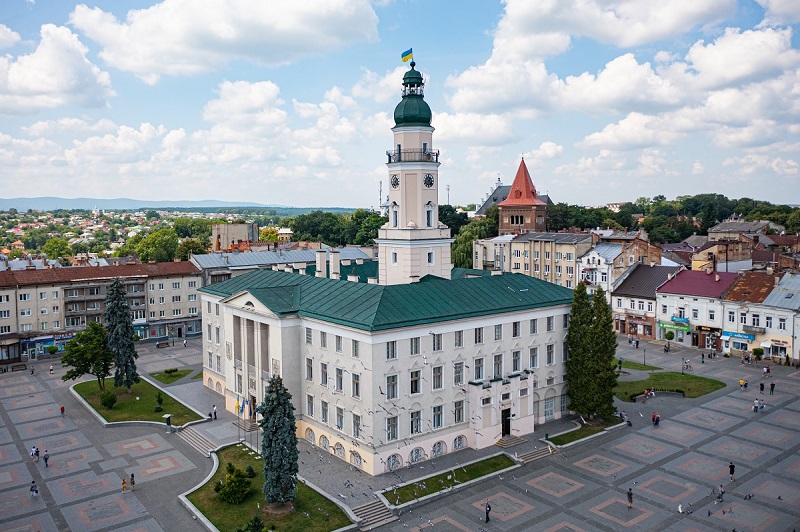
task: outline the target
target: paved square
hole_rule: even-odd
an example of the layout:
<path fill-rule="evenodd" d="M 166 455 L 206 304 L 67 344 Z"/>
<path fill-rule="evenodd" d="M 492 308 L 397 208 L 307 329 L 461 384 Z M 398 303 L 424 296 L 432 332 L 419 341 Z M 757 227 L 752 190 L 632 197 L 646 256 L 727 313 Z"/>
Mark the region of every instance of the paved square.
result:
<path fill-rule="evenodd" d="M 4 408 L 8 411 L 24 408 L 32 408 L 51 403 L 55 402 L 54 401 L 51 395 L 40 390 L 39 393 L 8 398 L 0 400 Z"/>
<path fill-rule="evenodd" d="M 685 447 L 689 447 L 697 444 L 702 441 L 711 438 L 714 434 L 713 432 L 704 430 L 690 426 L 681 424 L 673 419 L 668 422 L 664 422 L 657 430 L 650 430 L 648 433 L 651 437 L 660 439 L 676 445 L 681 445 Z"/>
<path fill-rule="evenodd" d="M 769 445 L 777 448 L 782 451 L 800 444 L 800 432 L 770 425 L 756 421 L 732 432 L 731 437 L 745 439 L 761 445 Z"/>
<path fill-rule="evenodd" d="M 93 531 L 126 523 L 139 518 L 148 512 L 133 493 L 128 492 L 124 494 L 120 493 L 103 497 L 63 508 L 62 513 L 70 526 L 71 530 L 84 530 Z"/>
<path fill-rule="evenodd" d="M 53 403 L 33 407 L 17 409 L 9 412 L 8 414 L 14 424 L 16 425 L 42 419 L 60 417 L 60 405 Z"/>
<path fill-rule="evenodd" d="M 588 472 L 601 477 L 607 478 L 615 476 L 624 471 L 628 472 L 636 469 L 628 463 L 621 462 L 604 455 L 597 454 L 593 454 L 574 463 L 574 465 L 583 469 Z"/>
<path fill-rule="evenodd" d="M 504 492 L 497 492 L 494 496 L 490 498 L 491 512 L 491 519 L 498 519 L 505 522 L 515 519 L 533 510 L 534 506 L 510 495 Z M 473 501 L 472 506 L 480 510 L 485 508 L 486 500 Z"/>
<path fill-rule="evenodd" d="M 684 413 L 674 416 L 672 420 L 694 425 L 713 430 L 725 430 L 743 421 L 744 419 L 709 410 L 702 408 L 695 408 Z M 747 412 L 742 413 L 747 415 Z"/>
<path fill-rule="evenodd" d="M 793 482 L 776 477 L 771 479 L 769 475 L 759 475 L 759 476 L 737 487 L 737 492 L 746 495 L 751 493 L 754 494 L 753 501 L 757 501 L 757 504 L 770 504 L 794 513 L 800 516 L 800 481 L 797 479 Z"/>
<path fill-rule="evenodd" d="M 460 523 L 456 520 L 450 517 L 442 515 L 429 520 L 425 523 L 418 526 L 410 527 L 409 530 L 416 532 L 427 529 L 439 531 L 452 532 L 470 532 L 472 529 Z"/>
<path fill-rule="evenodd" d="M 62 434 L 54 434 L 34 439 L 27 439 L 25 449 L 29 449 L 36 445 L 42 451 L 45 449 L 49 450 L 50 454 L 64 452 L 85 447 L 93 446 L 83 433 L 78 431 Z"/>
<path fill-rule="evenodd" d="M 138 457 L 157 452 L 161 452 L 174 448 L 165 439 L 158 434 L 152 434 L 145 436 L 112 443 L 104 446 L 111 456 L 129 455 L 133 457 Z"/>
<path fill-rule="evenodd" d="M 30 423 L 15 426 L 16 429 L 20 436 L 25 439 L 37 438 L 51 434 L 68 432 L 77 428 L 70 418 L 62 418 L 58 416 Z"/>
<path fill-rule="evenodd" d="M 109 473 L 98 476 L 93 471 L 88 471 L 78 475 L 74 475 L 56 480 L 48 481 L 47 486 L 54 500 L 60 505 L 64 505 L 91 497 L 95 498 L 101 495 L 105 495 L 121 490 L 121 480 L 118 474 L 113 473 Z"/>
<path fill-rule="evenodd" d="M 66 474 L 79 472 L 90 468 L 92 464 L 101 458 L 100 453 L 93 447 L 86 448 L 62 453 L 49 451 L 51 456 L 48 469 L 41 468 L 41 473 L 44 478 L 54 478 Z"/>
<path fill-rule="evenodd" d="M 578 491 L 587 485 L 585 484 L 556 472 L 550 472 L 534 478 L 526 482 L 526 484 L 542 492 L 548 496 L 561 498 Z"/>
<path fill-rule="evenodd" d="M 760 414 L 764 418 L 760 421 L 776 425 L 782 428 L 787 428 L 795 430 L 800 430 L 800 412 L 790 410 L 782 409 L 771 411 L 767 408 L 764 413 Z"/>
<path fill-rule="evenodd" d="M 721 479 L 728 478 L 729 473 L 728 466 L 729 462 L 692 452 L 689 452 L 670 462 L 661 466 L 665 471 L 689 477 L 689 479 L 710 482 L 712 486 L 716 486 Z"/>
<path fill-rule="evenodd" d="M 135 473 L 137 483 L 150 481 L 190 470 L 196 467 L 194 464 L 178 451 L 175 451 L 165 454 L 143 458 L 136 461 L 138 465 L 126 470 L 126 474 Z"/>
<path fill-rule="evenodd" d="M 638 496 L 653 502 L 659 503 L 669 508 L 676 508 L 680 502 L 688 509 L 690 504 L 695 505 L 701 502 L 703 498 L 707 496 L 710 490 L 708 487 L 675 476 L 668 472 L 656 469 L 649 471 L 637 478 L 637 484 L 633 487 Z"/>
<path fill-rule="evenodd" d="M 785 476 L 793 480 L 800 478 L 800 456 L 794 455 L 786 458 L 768 469 L 769 472 L 778 475 Z"/>
<path fill-rule="evenodd" d="M 634 435 L 625 436 L 616 443 L 611 446 L 612 450 L 626 459 L 631 458 L 650 464 L 654 463 L 682 450 L 681 448 L 663 443 L 648 436 L 640 432 Z M 656 432 L 662 430 L 650 426 L 649 431 Z"/>
<path fill-rule="evenodd" d="M 21 455 L 17 448 L 15 444 L 8 444 L 0 446 L 0 466 L 11 464 L 21 460 Z"/>

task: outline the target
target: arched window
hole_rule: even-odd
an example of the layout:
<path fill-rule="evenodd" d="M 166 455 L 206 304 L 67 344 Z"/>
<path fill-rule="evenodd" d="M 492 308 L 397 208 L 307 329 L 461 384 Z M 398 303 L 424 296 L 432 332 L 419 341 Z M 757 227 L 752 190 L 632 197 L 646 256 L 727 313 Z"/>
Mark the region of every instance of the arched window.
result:
<path fill-rule="evenodd" d="M 466 447 L 466 439 L 462 434 L 454 439 L 453 447 L 454 451 L 462 449 Z"/>
<path fill-rule="evenodd" d="M 328 439 L 325 435 L 321 435 L 319 440 L 319 444 L 323 449 L 327 451 L 329 448 L 329 441 Z"/>
<path fill-rule="evenodd" d="M 210 389 L 214 389 L 213 382 L 211 378 L 209 378 L 207 382 L 208 382 L 208 386 Z"/>
<path fill-rule="evenodd" d="M 388 457 L 386 464 L 389 471 L 402 467 L 402 457 L 398 454 L 393 454 Z"/>
<path fill-rule="evenodd" d="M 315 435 L 312 429 L 311 428 L 307 428 L 305 432 L 305 439 L 313 445 L 315 444 L 316 438 L 315 440 Z"/>
<path fill-rule="evenodd" d="M 363 461 L 361 455 L 356 451 L 351 451 L 350 454 L 350 463 L 355 466 L 361 468 L 362 468 L 363 465 Z"/>
<path fill-rule="evenodd" d="M 446 444 L 442 441 L 438 441 L 433 445 L 431 455 L 434 458 L 442 455 L 446 453 Z"/>
<path fill-rule="evenodd" d="M 427 457 L 424 452 L 424 450 L 420 447 L 415 447 L 411 452 L 409 456 L 409 463 L 416 463 L 425 460 Z"/>
<path fill-rule="evenodd" d="M 218 393 L 222 393 L 222 388 L 221 383 L 218 382 L 216 385 L 216 392 Z"/>
<path fill-rule="evenodd" d="M 334 447 L 334 452 L 336 456 L 342 459 L 346 458 L 345 457 L 345 450 L 342 444 L 341 443 L 337 443 Z"/>

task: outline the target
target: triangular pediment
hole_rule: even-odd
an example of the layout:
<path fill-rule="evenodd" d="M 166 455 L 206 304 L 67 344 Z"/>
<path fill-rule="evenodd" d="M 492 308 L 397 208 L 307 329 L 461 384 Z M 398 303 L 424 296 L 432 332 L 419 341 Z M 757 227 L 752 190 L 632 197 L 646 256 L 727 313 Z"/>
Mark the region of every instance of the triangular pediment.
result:
<path fill-rule="evenodd" d="M 233 295 L 221 301 L 230 307 L 231 307 L 258 315 L 278 319 L 277 315 L 261 301 L 248 291 L 244 291 Z"/>

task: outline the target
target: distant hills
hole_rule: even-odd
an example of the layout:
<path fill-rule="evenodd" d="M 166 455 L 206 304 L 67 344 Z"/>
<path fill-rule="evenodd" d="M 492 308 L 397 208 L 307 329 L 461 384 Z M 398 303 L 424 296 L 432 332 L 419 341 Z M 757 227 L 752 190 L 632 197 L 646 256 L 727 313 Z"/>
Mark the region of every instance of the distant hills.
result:
<path fill-rule="evenodd" d="M 221 207 L 225 208 L 236 207 L 256 207 L 260 208 L 277 207 L 253 202 L 233 202 L 214 200 L 189 201 L 185 200 L 140 200 L 128 198 L 99 199 L 95 198 L 74 198 L 68 199 L 56 197 L 36 197 L 32 198 L 0 198 L 0 210 L 7 211 L 13 208 L 23 212 L 30 209 L 44 211 L 50 211 L 58 209 L 70 210 L 75 209 L 91 210 L 96 207 L 101 210 L 142 210 L 146 209 L 167 210 L 171 208 L 206 208 Z"/>

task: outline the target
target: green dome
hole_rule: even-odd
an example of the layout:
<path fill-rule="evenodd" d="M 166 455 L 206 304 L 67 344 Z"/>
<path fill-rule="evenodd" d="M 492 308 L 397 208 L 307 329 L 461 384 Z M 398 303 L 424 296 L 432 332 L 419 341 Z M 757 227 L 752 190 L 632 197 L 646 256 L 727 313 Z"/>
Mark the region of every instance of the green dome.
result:
<path fill-rule="evenodd" d="M 424 86 L 423 75 L 414 69 L 416 63 L 412 61 L 410 65 L 411 69 L 403 76 L 403 96 L 401 101 L 395 108 L 394 113 L 395 127 L 402 126 L 430 126 L 432 115 L 430 108 L 424 100 L 423 90 Z"/>

